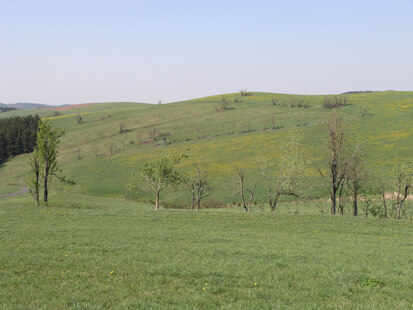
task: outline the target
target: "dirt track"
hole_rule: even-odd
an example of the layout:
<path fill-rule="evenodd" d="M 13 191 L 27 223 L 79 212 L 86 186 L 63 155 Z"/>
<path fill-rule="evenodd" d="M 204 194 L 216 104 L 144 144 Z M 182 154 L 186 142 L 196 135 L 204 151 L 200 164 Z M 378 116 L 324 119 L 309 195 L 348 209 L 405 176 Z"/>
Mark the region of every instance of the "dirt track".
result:
<path fill-rule="evenodd" d="M 12 197 L 22 195 L 28 192 L 28 188 L 25 186 L 20 186 L 20 191 L 8 194 L 0 195 L 0 198 Z"/>

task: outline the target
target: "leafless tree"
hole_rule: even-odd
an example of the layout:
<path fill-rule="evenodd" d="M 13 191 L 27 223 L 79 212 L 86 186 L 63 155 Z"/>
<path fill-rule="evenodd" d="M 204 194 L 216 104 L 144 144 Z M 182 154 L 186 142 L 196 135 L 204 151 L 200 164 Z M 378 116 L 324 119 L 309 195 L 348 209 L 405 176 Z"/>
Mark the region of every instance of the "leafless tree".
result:
<path fill-rule="evenodd" d="M 246 212 L 250 212 L 256 187 L 255 181 L 249 179 L 249 174 L 247 178 L 246 168 L 239 167 L 235 175 L 233 175 L 232 181 L 230 184 L 233 190 L 233 195 L 240 194 L 241 202 L 242 206 Z M 249 199 L 247 203 L 246 196 L 246 192 L 250 193 L 249 194 Z"/>
<path fill-rule="evenodd" d="M 341 113 L 333 111 L 330 118 L 324 123 L 323 129 L 328 139 L 327 142 L 327 148 L 329 155 L 327 160 L 327 166 L 328 172 L 325 173 L 319 168 L 320 175 L 328 182 L 329 186 L 331 202 L 331 214 L 335 215 L 336 213 L 337 195 L 341 186 L 345 179 L 347 164 L 347 150 Z"/>
<path fill-rule="evenodd" d="M 219 107 L 220 108 L 216 107 L 216 111 L 218 112 L 222 112 L 226 111 L 229 107 L 230 103 L 226 98 L 225 96 L 222 96 L 221 102 Z"/>
<path fill-rule="evenodd" d="M 274 131 L 275 127 L 275 118 L 274 114 L 272 114 L 271 119 L 272 128 Z"/>
<path fill-rule="evenodd" d="M 110 154 L 113 155 L 116 151 L 116 144 L 112 142 L 110 145 Z"/>
<path fill-rule="evenodd" d="M 367 177 L 366 171 L 363 165 L 363 159 L 364 151 L 361 145 L 357 143 L 355 149 L 349 157 L 346 170 L 346 179 L 349 190 L 352 197 L 353 211 L 353 216 L 358 216 L 358 200 L 360 192 L 364 185 L 366 181 Z"/>
<path fill-rule="evenodd" d="M 396 220 L 400 220 L 403 205 L 409 194 L 412 184 L 413 173 L 412 164 L 409 160 L 405 160 L 397 166 L 394 170 L 395 180 L 395 184 L 396 190 L 394 194 L 394 201 L 396 205 Z"/>
<path fill-rule="evenodd" d="M 379 180 L 378 185 L 377 183 L 377 188 L 380 194 L 383 206 L 383 211 L 384 211 L 383 215 L 385 219 L 386 218 L 388 217 L 388 210 L 386 198 L 386 185 L 384 181 L 383 180 Z"/>
<path fill-rule="evenodd" d="M 198 211 L 201 206 L 201 200 L 206 197 L 210 195 L 214 189 L 211 185 L 208 176 L 205 172 L 201 170 L 198 163 L 194 163 L 194 172 L 187 175 L 187 187 L 191 194 L 192 201 L 191 202 L 191 209 L 194 210 L 196 205 Z"/>
<path fill-rule="evenodd" d="M 157 136 L 157 132 L 156 128 L 151 128 L 153 129 L 149 129 L 148 132 L 148 138 L 152 140 L 156 140 Z"/>

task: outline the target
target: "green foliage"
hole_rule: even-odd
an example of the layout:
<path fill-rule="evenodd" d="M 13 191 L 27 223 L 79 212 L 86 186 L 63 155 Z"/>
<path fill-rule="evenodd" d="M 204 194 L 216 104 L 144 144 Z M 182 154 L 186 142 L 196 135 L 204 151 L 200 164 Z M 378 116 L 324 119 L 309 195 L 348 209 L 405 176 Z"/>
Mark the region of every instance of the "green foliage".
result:
<path fill-rule="evenodd" d="M 142 166 L 140 163 L 132 174 L 132 180 L 129 185 L 129 189 L 139 191 L 148 186 L 155 194 L 156 201 L 155 204 L 155 209 L 158 209 L 159 197 L 160 192 L 170 186 L 176 186 L 185 181 L 185 176 L 176 168 L 183 158 L 189 157 L 183 153 L 178 155 L 171 155 L 145 162 Z"/>
<path fill-rule="evenodd" d="M 49 121 L 45 120 L 46 121 L 39 121 L 37 136 L 37 142 L 36 147 L 37 153 L 41 161 L 42 167 L 46 168 L 47 165 L 47 170 L 50 176 L 54 175 L 58 172 L 57 157 L 58 152 L 57 147 L 60 142 L 60 138 L 65 134 L 65 130 L 53 128 Z"/>

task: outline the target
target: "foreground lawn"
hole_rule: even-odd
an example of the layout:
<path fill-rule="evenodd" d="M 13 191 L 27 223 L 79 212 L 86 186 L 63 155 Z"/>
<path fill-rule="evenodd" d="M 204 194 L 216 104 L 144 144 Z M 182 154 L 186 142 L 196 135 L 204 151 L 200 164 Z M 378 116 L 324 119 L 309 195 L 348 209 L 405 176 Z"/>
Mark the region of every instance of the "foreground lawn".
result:
<path fill-rule="evenodd" d="M 239 210 L 206 210 L 199 212 L 171 210 L 152 211 L 150 206 L 125 201 L 88 199 L 82 204 L 78 201 L 52 207 L 32 207 L 22 198 L 16 198 L 8 203 L 0 200 L 0 297 L 0 309 L 95 309 L 99 308 L 182 309 L 321 309 L 413 309 L 413 222 L 342 217 L 332 217 L 327 215 L 283 214 L 276 215 L 265 212 L 244 213 Z"/>

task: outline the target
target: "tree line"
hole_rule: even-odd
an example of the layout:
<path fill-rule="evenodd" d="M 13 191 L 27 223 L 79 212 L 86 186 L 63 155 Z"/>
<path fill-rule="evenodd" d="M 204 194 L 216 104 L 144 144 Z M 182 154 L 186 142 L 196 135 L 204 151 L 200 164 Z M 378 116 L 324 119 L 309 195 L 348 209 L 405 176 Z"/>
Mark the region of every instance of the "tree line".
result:
<path fill-rule="evenodd" d="M 7 160 L 11 156 L 15 156 L 20 154 L 33 152 L 36 141 L 36 137 L 38 126 L 40 119 L 36 113 L 35 117 L 31 115 L 22 117 L 18 116 L 4 119 L 0 119 L 0 162 Z"/>
<path fill-rule="evenodd" d="M 392 217 L 398 220 L 402 217 L 404 204 L 411 190 L 413 178 L 413 166 L 409 160 L 402 161 L 393 168 L 393 176 L 389 182 L 372 182 L 374 176 L 370 175 L 364 164 L 366 151 L 365 144 L 353 140 L 346 129 L 341 113 L 333 111 L 330 118 L 321 125 L 324 136 L 325 155 L 321 165 L 318 169 L 319 173 L 330 193 L 330 211 L 332 215 L 344 215 L 344 206 L 346 201 L 350 200 L 352 207 L 352 215 L 358 216 L 361 197 L 374 184 L 374 192 L 382 197 L 382 209 L 373 211 L 385 218 Z M 241 205 L 246 212 L 251 211 L 258 182 L 255 176 L 258 168 L 267 193 L 267 201 L 271 211 L 275 211 L 280 198 L 284 196 L 291 196 L 299 199 L 303 199 L 303 188 L 309 184 L 307 172 L 310 163 L 302 146 L 303 137 L 298 130 L 292 130 L 280 145 L 278 152 L 281 160 L 276 169 L 271 168 L 275 165 L 258 154 L 254 163 L 247 163 L 231 169 L 232 180 L 228 185 L 228 189 L 232 189 L 234 195 L 239 197 Z M 142 191 L 151 190 L 155 196 L 155 210 L 159 209 L 161 192 L 170 186 L 174 188 L 184 184 L 191 194 L 191 209 L 200 209 L 202 199 L 210 195 L 214 188 L 205 170 L 201 168 L 201 163 L 195 163 L 190 171 L 183 171 L 179 166 L 182 160 L 188 158 L 188 154 L 181 154 L 167 156 L 140 164 L 135 168 L 129 188 L 133 190 Z M 391 207 L 388 210 L 386 193 L 390 193 Z M 255 171 L 247 166 L 256 166 Z M 370 210 L 364 210 L 366 215 Z"/>
<path fill-rule="evenodd" d="M 257 169 L 266 188 L 268 205 L 273 213 L 276 209 L 281 196 L 290 196 L 300 199 L 305 198 L 302 191 L 308 184 L 308 170 L 310 163 L 303 147 L 303 136 L 296 128 L 287 134 L 279 146 L 278 153 L 280 160 L 275 170 L 273 162 L 258 154 L 253 163 L 245 161 L 240 165 L 231 169 L 232 180 L 227 186 L 241 199 L 241 205 L 246 212 L 250 212 L 257 187 Z M 346 129 L 341 113 L 333 111 L 330 118 L 321 124 L 324 137 L 325 155 L 321 166 L 317 168 L 330 193 L 331 215 L 344 215 L 344 201 L 351 198 L 353 216 L 359 215 L 360 196 L 370 186 L 372 177 L 364 166 L 365 146 L 361 143 L 353 140 Z M 159 210 L 161 192 L 170 187 L 176 188 L 183 184 L 191 195 L 191 209 L 200 209 L 202 200 L 213 192 L 214 188 L 206 171 L 199 162 L 195 162 L 191 169 L 183 171 L 180 166 L 181 162 L 190 156 L 185 153 L 166 156 L 138 164 L 133 172 L 129 188 L 140 192 L 149 190 L 153 192 L 155 197 L 155 210 Z M 74 182 L 62 176 L 57 164 L 57 147 L 60 142 L 60 137 L 64 135 L 64 130 L 54 129 L 48 121 L 39 120 L 33 153 L 29 160 L 31 170 L 29 183 L 36 205 L 39 204 L 40 189 L 43 188 L 43 202 L 48 205 L 48 184 L 53 176 L 60 181 L 73 184 Z M 373 210 L 384 218 L 391 217 L 399 220 L 405 211 L 404 204 L 408 197 L 412 186 L 413 176 L 413 166 L 411 161 L 405 160 L 394 167 L 391 187 L 388 182 L 375 182 L 376 192 L 380 194 L 383 205 L 382 210 Z M 387 204 L 389 189 L 391 197 L 391 207 L 389 210 Z M 367 217 L 369 210 L 364 210 Z"/>

